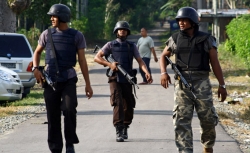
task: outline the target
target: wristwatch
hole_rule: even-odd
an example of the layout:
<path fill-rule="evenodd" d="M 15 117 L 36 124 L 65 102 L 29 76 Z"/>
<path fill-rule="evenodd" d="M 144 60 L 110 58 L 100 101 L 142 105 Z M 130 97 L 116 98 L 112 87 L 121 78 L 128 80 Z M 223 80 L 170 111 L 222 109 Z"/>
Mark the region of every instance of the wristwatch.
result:
<path fill-rule="evenodd" d="M 226 89 L 226 85 L 219 85 L 219 87 Z"/>
<path fill-rule="evenodd" d="M 32 67 L 32 72 L 36 69 L 38 69 L 38 67 Z"/>

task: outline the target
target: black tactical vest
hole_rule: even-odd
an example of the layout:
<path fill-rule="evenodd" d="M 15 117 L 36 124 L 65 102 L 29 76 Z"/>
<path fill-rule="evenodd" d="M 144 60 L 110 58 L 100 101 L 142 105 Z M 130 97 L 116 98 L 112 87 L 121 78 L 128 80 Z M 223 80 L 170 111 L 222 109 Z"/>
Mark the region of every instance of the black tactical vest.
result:
<path fill-rule="evenodd" d="M 56 81 L 56 69 L 55 60 L 57 60 L 58 65 L 59 69 L 59 76 L 57 77 L 57 81 L 60 82 L 66 81 L 68 76 L 67 71 L 70 68 L 74 67 L 76 63 L 76 58 L 77 48 L 75 44 L 75 36 L 77 32 L 77 30 L 71 29 L 71 28 L 65 31 L 61 32 L 57 32 L 55 28 L 52 28 L 51 31 L 56 55 L 56 59 L 55 59 L 51 46 L 50 38 L 51 37 L 47 36 L 47 40 L 45 48 L 46 52 L 45 58 L 45 62 L 48 66 L 47 71 L 49 75 L 52 79 L 54 81 Z"/>
<path fill-rule="evenodd" d="M 177 67 L 180 71 L 210 71 L 209 60 L 209 53 L 204 50 L 204 41 L 211 35 L 206 33 L 198 31 L 192 39 L 191 38 L 191 37 L 183 33 L 179 32 L 172 35 L 172 37 L 177 47 L 175 51 L 174 52 L 176 58 L 175 59 Z"/>
<path fill-rule="evenodd" d="M 121 43 L 115 40 L 111 42 L 112 46 L 112 53 L 114 60 L 118 62 L 131 76 L 133 76 L 132 73 L 133 62 L 134 52 L 134 46 L 132 42 L 127 41 L 121 42 Z M 124 83 L 128 83 L 128 82 L 124 76 L 123 76 L 121 72 L 117 72 L 117 82 Z"/>

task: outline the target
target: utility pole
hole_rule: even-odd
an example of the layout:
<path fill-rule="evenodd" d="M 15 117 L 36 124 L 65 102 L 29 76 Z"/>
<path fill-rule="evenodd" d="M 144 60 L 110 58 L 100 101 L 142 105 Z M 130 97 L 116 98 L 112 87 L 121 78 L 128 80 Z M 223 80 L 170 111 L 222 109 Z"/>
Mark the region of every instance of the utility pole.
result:
<path fill-rule="evenodd" d="M 212 28 L 213 34 L 217 40 L 217 43 L 219 43 L 220 34 L 220 30 L 218 21 L 217 12 L 217 0 L 213 0 L 213 4 L 214 18 L 213 27 Z"/>

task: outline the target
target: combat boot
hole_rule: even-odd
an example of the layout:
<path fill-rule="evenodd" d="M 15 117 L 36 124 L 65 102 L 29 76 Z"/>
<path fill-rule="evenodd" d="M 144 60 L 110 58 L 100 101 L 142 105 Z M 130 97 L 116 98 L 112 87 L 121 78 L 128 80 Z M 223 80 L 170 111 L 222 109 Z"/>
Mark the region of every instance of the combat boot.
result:
<path fill-rule="evenodd" d="M 119 125 L 121 126 L 116 126 L 116 141 L 119 142 L 123 142 L 124 140 L 124 138 L 122 136 L 123 130 L 123 126 Z"/>
<path fill-rule="evenodd" d="M 127 130 L 129 127 L 127 124 L 125 127 L 124 125 L 123 132 L 123 136 L 122 134 L 123 139 L 128 139 L 128 134 Z"/>
<path fill-rule="evenodd" d="M 203 153 L 213 153 L 213 148 L 203 148 Z"/>

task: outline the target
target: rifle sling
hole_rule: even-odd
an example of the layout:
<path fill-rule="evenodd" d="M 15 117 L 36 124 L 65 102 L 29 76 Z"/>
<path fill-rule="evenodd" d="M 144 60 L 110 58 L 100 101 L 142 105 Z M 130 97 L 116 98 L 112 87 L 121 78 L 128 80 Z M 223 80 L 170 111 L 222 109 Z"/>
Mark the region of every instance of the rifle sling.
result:
<path fill-rule="evenodd" d="M 57 70 L 56 74 L 56 78 L 58 78 L 59 74 L 59 70 L 58 66 L 57 59 L 55 51 L 55 49 L 52 37 L 51 28 L 49 28 L 48 31 L 48 33 L 50 40 L 52 52 L 54 54 L 55 60 L 56 72 Z M 57 82 L 57 79 L 56 80 Z"/>

